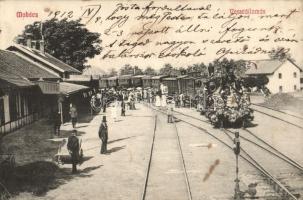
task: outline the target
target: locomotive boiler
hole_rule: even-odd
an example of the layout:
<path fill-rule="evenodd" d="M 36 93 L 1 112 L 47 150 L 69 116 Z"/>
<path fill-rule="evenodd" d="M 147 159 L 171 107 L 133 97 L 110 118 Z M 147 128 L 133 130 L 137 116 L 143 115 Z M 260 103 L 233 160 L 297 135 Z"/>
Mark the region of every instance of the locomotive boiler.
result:
<path fill-rule="evenodd" d="M 201 114 L 205 115 L 215 127 L 224 127 L 229 126 L 236 127 L 246 127 L 254 118 L 253 111 L 250 107 L 250 93 L 249 95 L 250 88 L 247 83 L 248 79 L 244 78 L 236 77 L 233 71 L 228 71 L 223 73 L 219 72 L 213 73 L 203 84 L 203 89 Z M 251 78 L 249 80 L 251 83 Z"/>

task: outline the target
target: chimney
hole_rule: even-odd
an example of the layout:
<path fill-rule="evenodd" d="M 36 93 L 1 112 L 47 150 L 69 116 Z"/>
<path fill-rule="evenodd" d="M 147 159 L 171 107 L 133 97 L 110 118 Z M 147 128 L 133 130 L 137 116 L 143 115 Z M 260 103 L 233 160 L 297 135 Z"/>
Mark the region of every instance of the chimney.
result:
<path fill-rule="evenodd" d="M 26 44 L 27 47 L 31 48 L 32 46 L 32 38 L 33 34 L 31 33 L 25 33 L 27 37 Z"/>
<path fill-rule="evenodd" d="M 39 47 L 41 52 L 44 53 L 45 53 L 44 44 L 44 40 L 41 40 L 39 41 L 40 43 Z"/>

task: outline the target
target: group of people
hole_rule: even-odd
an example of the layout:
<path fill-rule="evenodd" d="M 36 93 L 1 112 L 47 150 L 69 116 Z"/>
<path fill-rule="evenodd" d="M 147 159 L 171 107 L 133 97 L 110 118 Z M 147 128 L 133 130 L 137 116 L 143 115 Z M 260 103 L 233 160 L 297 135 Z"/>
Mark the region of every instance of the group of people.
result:
<path fill-rule="evenodd" d="M 167 98 L 166 100 L 167 92 L 167 88 L 161 86 L 159 90 L 149 88 L 145 89 L 139 89 L 117 90 L 112 89 L 110 90 L 101 90 L 95 93 L 95 98 L 99 99 L 102 109 L 99 111 L 104 113 L 98 132 L 98 136 L 101 142 L 100 154 L 107 154 L 108 132 L 108 128 L 106 114 L 106 108 L 111 105 L 112 107 L 111 112 L 111 116 L 116 123 L 118 116 L 118 112 L 122 117 L 126 116 L 126 110 L 136 110 L 136 102 L 144 101 L 148 103 L 153 103 L 157 106 L 165 107 L 167 111 L 167 123 L 173 123 L 173 107 L 179 105 L 184 105 L 184 103 L 178 104 L 178 98 L 182 103 L 184 95 L 179 95 L 179 97 L 175 97 L 171 103 L 172 104 L 167 104 Z M 77 136 L 77 132 L 76 127 L 78 115 L 77 109 L 74 105 L 70 105 L 70 115 L 73 129 L 72 134 L 68 139 L 67 146 L 69 152 L 71 157 L 72 166 L 72 173 L 77 173 L 77 165 L 79 162 L 81 151 L 81 144 Z M 60 133 L 61 117 L 59 112 L 55 121 L 55 134 L 59 135 Z"/>
<path fill-rule="evenodd" d="M 77 120 L 77 110 L 75 107 L 71 107 L 71 111 L 70 112 L 73 129 L 72 134 L 68 137 L 67 148 L 71 158 L 72 170 L 73 174 L 77 173 L 77 165 L 80 161 L 81 157 L 83 156 L 81 146 L 81 144 L 78 137 L 77 136 L 76 124 Z M 108 127 L 107 123 L 106 116 L 103 116 L 98 132 L 98 135 L 101 141 L 101 148 L 100 152 L 101 154 L 105 154 L 107 153 L 108 133 Z"/>

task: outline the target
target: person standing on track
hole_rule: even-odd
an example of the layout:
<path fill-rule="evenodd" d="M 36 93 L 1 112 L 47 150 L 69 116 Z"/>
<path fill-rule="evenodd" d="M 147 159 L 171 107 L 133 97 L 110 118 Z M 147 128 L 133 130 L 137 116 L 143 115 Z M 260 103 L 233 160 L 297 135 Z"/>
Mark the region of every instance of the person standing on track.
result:
<path fill-rule="evenodd" d="M 101 148 L 100 152 L 101 154 L 105 154 L 107 152 L 107 148 L 108 134 L 108 127 L 106 121 L 107 123 L 106 118 L 106 116 L 103 116 L 102 122 L 99 129 L 99 138 L 100 138 L 102 142 L 101 143 Z"/>

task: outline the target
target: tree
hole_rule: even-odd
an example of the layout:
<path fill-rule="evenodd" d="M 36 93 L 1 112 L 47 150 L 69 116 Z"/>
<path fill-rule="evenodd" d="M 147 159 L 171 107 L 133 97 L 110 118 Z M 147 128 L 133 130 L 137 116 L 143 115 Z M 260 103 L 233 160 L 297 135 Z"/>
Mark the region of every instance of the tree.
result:
<path fill-rule="evenodd" d="M 160 73 L 158 74 L 165 75 L 173 76 L 177 76 L 181 75 L 181 73 L 179 69 L 173 67 L 171 64 L 168 63 L 164 65 L 165 66 L 160 69 Z"/>
<path fill-rule="evenodd" d="M 137 66 L 134 66 L 134 72 L 133 70 L 134 74 L 135 75 L 143 75 L 143 73 L 142 69 Z"/>
<path fill-rule="evenodd" d="M 117 76 L 118 74 L 117 70 L 115 68 L 111 68 L 109 71 L 108 76 L 111 76 L 109 77 L 113 76 Z"/>
<path fill-rule="evenodd" d="M 157 74 L 155 69 L 151 68 L 152 67 L 148 67 L 144 70 L 144 74 L 147 75 L 153 76 Z"/>
<path fill-rule="evenodd" d="M 25 46 L 25 41 L 30 37 L 34 40 L 41 40 L 43 34 L 43 38 L 45 43 L 45 51 L 58 59 L 75 68 L 81 71 L 86 67 L 85 64 L 88 58 L 92 58 L 96 55 L 98 55 L 101 53 L 100 38 L 100 34 L 95 32 L 91 32 L 86 29 L 84 25 L 80 23 L 80 20 L 75 20 L 67 21 L 67 19 L 60 20 L 54 19 L 43 22 L 42 27 L 40 22 L 35 22 L 32 24 L 26 26 L 21 36 L 25 39 L 23 42 Z"/>
<path fill-rule="evenodd" d="M 167 63 L 167 64 L 164 65 L 160 70 L 160 74 L 163 75 L 171 75 L 171 74 L 173 70 L 173 69 L 172 65 Z"/>
<path fill-rule="evenodd" d="M 129 74 L 133 75 L 134 74 L 134 70 L 132 66 L 128 64 L 125 64 L 127 65 L 123 65 L 125 66 L 123 67 L 119 70 L 119 74 L 122 75 L 129 75 Z"/>
<path fill-rule="evenodd" d="M 137 66 L 131 66 L 130 64 L 126 64 L 125 66 L 120 69 L 120 75 L 142 75 L 143 73 L 142 69 L 141 69 Z"/>
<path fill-rule="evenodd" d="M 278 47 L 275 49 L 273 48 L 271 52 L 270 54 L 269 52 L 269 57 L 272 59 L 278 59 L 282 61 L 283 60 L 290 59 L 291 61 L 295 61 L 293 60 L 295 59 L 291 58 L 291 54 L 289 53 L 289 49 L 285 49 L 284 47 Z"/>

